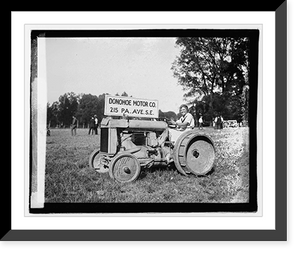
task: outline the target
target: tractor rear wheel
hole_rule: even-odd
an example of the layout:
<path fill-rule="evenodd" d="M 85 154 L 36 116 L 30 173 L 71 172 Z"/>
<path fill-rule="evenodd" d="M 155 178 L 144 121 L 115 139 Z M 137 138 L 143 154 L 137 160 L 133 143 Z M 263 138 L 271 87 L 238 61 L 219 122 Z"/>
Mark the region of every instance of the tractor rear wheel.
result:
<path fill-rule="evenodd" d="M 109 167 L 103 163 L 104 156 L 108 154 L 101 152 L 100 153 L 100 148 L 96 149 L 95 149 L 89 157 L 89 167 L 96 170 L 97 172 L 102 173 L 107 173 L 109 171 Z"/>
<path fill-rule="evenodd" d="M 175 145 L 173 153 L 174 161 L 176 168 L 182 173 L 183 171 L 185 175 L 189 173 L 196 175 L 204 175 L 211 170 L 214 164 L 215 156 L 215 149 L 212 140 L 207 136 L 202 134 L 195 130 L 187 131 L 188 132 L 183 133 L 177 141 Z"/>
<path fill-rule="evenodd" d="M 136 180 L 140 174 L 141 169 L 140 164 L 138 160 L 134 155 L 127 153 L 120 153 L 113 158 L 110 164 L 109 171 L 110 177 L 121 183 L 126 183 L 131 182 Z"/>

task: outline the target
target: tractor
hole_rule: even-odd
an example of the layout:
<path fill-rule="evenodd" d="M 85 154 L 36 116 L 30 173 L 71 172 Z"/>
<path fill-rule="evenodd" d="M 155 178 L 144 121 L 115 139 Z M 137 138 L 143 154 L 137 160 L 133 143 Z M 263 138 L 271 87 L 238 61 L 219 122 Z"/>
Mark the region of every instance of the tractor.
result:
<path fill-rule="evenodd" d="M 110 117 L 106 117 L 102 119 L 100 126 L 100 147 L 94 150 L 89 157 L 89 166 L 100 173 L 105 173 L 109 172 L 110 177 L 120 183 L 126 183 L 134 181 L 138 178 L 142 170 L 146 168 L 159 167 L 166 167 L 173 165 L 182 175 L 187 176 L 191 174 L 198 176 L 207 174 L 213 168 L 215 157 L 215 148 L 212 139 L 198 129 L 194 129 L 183 131 L 179 138 L 175 142 L 170 139 L 169 132 L 170 127 L 167 122 L 154 119 L 146 120 L 125 118 L 117 119 Z"/>

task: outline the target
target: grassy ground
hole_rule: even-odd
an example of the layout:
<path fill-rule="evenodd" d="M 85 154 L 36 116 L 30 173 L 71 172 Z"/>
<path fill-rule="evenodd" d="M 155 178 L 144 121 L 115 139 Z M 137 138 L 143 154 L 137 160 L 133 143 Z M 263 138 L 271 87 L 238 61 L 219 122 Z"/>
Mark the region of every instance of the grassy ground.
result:
<path fill-rule="evenodd" d="M 47 137 L 45 195 L 47 203 L 70 202 L 89 202 L 94 203 L 105 202 L 109 203 L 134 202 L 181 202 L 226 203 L 230 202 L 239 203 L 248 202 L 249 190 L 249 169 L 248 128 L 236 128 L 224 129 L 220 131 L 208 128 L 203 131 L 212 138 L 216 147 L 216 159 L 214 168 L 210 173 L 203 177 L 189 176 L 187 177 L 182 175 L 175 169 L 147 169 L 142 171 L 140 177 L 134 183 L 123 184 L 117 183 L 110 178 L 108 173 L 104 174 L 100 174 L 88 167 L 88 159 L 90 154 L 94 149 L 99 147 L 99 135 L 88 136 L 88 129 L 77 129 L 77 136 L 71 136 L 70 129 L 51 129 L 51 137 Z"/>

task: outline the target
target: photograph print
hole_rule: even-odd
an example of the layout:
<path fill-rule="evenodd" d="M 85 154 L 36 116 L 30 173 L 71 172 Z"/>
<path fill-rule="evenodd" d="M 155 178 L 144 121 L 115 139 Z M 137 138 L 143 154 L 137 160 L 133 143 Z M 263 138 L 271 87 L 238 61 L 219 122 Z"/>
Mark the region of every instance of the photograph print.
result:
<path fill-rule="evenodd" d="M 259 79 L 259 29 L 217 29 L 210 29 L 55 30 L 31 30 L 30 41 L 30 173 L 29 199 L 28 210 L 32 214 L 69 213 L 138 213 L 145 214 L 178 213 L 182 214 L 220 212 L 247 213 L 255 215 L 258 209 L 257 175 L 257 111 Z"/>

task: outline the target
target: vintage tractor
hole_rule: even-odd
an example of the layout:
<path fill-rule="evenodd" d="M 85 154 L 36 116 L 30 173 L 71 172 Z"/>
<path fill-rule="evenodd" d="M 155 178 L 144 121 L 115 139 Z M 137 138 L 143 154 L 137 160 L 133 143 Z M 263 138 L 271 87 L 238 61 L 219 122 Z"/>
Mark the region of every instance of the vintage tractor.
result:
<path fill-rule="evenodd" d="M 193 174 L 198 176 L 207 174 L 213 167 L 215 158 L 215 150 L 213 140 L 198 129 L 184 131 L 175 143 L 170 140 L 169 133 L 169 126 L 165 121 L 149 120 L 119 119 L 113 119 L 112 117 L 102 118 L 100 129 L 100 147 L 95 150 L 90 156 L 89 161 L 89 165 L 100 173 L 105 173 L 109 172 L 110 177 L 121 183 L 131 182 L 137 179 L 142 169 L 158 166 L 165 167 L 174 163 L 175 167 L 181 174 L 186 175 Z"/>

